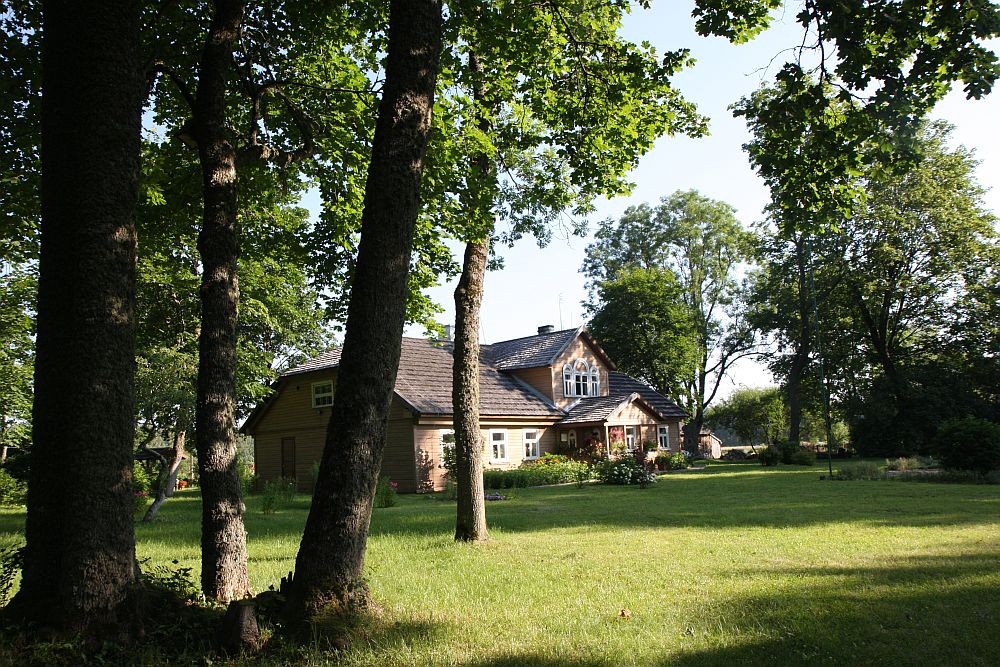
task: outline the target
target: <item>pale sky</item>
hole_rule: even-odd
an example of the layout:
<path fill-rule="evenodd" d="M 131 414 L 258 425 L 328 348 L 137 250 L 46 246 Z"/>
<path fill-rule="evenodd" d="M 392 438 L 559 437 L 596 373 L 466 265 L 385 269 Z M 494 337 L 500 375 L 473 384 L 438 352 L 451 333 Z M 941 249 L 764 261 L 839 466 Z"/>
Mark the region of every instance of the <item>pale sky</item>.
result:
<path fill-rule="evenodd" d="M 747 45 L 733 46 L 723 39 L 698 37 L 690 14 L 692 2 L 685 0 L 655 2 L 652 10 L 636 12 L 626 21 L 625 36 L 635 41 L 648 40 L 661 52 L 687 46 L 698 63 L 675 77 L 675 84 L 710 120 L 710 136 L 703 138 L 663 137 L 632 174 L 635 187 L 631 196 L 600 202 L 596 213 L 589 217 L 591 230 L 605 217 L 618 218 L 628 206 L 646 202 L 653 204 L 676 190 L 696 189 L 708 197 L 725 201 L 737 209 L 737 217 L 747 226 L 759 220 L 769 192 L 752 170 L 741 146 L 751 138 L 742 119 L 733 118 L 727 107 L 773 79 L 773 75 L 790 56 L 782 51 L 801 42 L 801 31 L 791 10 L 776 26 Z M 487 274 L 481 318 L 481 341 L 491 342 L 535 334 L 538 325 L 551 324 L 563 329 L 584 323 L 581 302 L 585 297 L 585 278 L 579 271 L 590 238 L 568 238 L 556 235 L 545 249 L 539 249 L 532 239 L 523 239 L 514 249 L 501 248 L 505 269 Z M 974 149 L 979 160 L 978 181 L 987 188 L 986 205 L 994 211 L 1000 211 L 1000 96 L 996 93 L 980 101 L 966 101 L 961 94 L 952 93 L 932 114 L 956 125 L 954 140 Z M 761 386 L 771 382 L 765 368 L 746 363 L 725 386 L 724 395 L 737 386 Z M 430 297 L 445 308 L 438 320 L 445 325 L 454 321 L 453 282 L 429 291 Z M 422 327 L 408 327 L 406 336 L 423 336 Z"/>

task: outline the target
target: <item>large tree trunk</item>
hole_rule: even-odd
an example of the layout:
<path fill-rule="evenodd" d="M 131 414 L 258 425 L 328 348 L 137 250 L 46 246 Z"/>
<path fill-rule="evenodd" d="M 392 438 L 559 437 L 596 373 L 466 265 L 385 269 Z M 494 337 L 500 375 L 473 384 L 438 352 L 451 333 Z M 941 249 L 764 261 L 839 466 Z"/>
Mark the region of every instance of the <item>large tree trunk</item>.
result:
<path fill-rule="evenodd" d="M 136 242 L 134 214 L 138 190 L 142 81 L 139 59 L 139 3 L 129 0 L 106 3 L 48 2 L 44 4 L 41 139 L 41 246 L 33 416 L 33 449 L 28 501 L 23 576 L 19 591 L 6 611 L 10 617 L 69 632 L 117 638 L 133 627 L 135 579 L 132 482 L 134 422 L 134 322 Z"/>
<path fill-rule="evenodd" d="M 453 370 L 453 406 L 456 447 L 457 499 L 456 540 L 481 542 L 488 539 L 486 518 L 483 470 L 483 444 L 480 429 L 480 346 L 478 338 L 480 309 L 490 241 L 488 237 L 481 240 L 468 243 L 465 251 L 462 275 L 455 291 L 456 321 Z"/>
<path fill-rule="evenodd" d="M 392 0 L 383 94 L 379 107 L 365 197 L 361 238 L 332 413 L 314 497 L 296 561 L 294 577 L 289 590 L 289 616 L 292 626 L 320 611 L 349 612 L 367 608 L 372 602 L 362 574 L 373 499 L 383 450 L 387 420 L 398 367 L 406 306 L 407 285 L 424 157 L 430 130 L 436 77 L 442 37 L 442 9 L 439 0 Z"/>
<path fill-rule="evenodd" d="M 483 472 L 483 445 L 480 427 L 480 367 L 479 321 L 487 262 L 493 229 L 493 200 L 486 194 L 492 192 L 496 177 L 488 156 L 482 153 L 474 157 L 465 206 L 472 234 L 480 237 L 466 244 L 462 274 L 454 294 L 456 311 L 453 371 L 453 421 L 456 443 L 457 504 L 455 540 L 480 542 L 488 540 Z M 482 64 L 473 51 L 469 57 L 469 69 L 473 76 L 473 99 L 478 106 L 485 103 L 485 87 Z M 490 122 L 477 108 L 479 129 L 485 134 L 490 131 Z"/>
<path fill-rule="evenodd" d="M 237 451 L 234 411 L 236 388 L 236 334 L 239 293 L 237 274 L 238 247 L 236 230 L 237 212 L 236 152 L 226 133 L 226 95 L 234 51 L 240 32 L 245 3 L 241 1 L 218 0 L 202 54 L 194 115 L 194 125 L 203 177 L 204 215 L 198 242 L 203 268 L 200 292 L 202 307 L 195 429 L 202 497 L 202 589 L 206 597 L 224 602 L 245 597 L 249 592 L 244 511 L 236 462 Z"/>

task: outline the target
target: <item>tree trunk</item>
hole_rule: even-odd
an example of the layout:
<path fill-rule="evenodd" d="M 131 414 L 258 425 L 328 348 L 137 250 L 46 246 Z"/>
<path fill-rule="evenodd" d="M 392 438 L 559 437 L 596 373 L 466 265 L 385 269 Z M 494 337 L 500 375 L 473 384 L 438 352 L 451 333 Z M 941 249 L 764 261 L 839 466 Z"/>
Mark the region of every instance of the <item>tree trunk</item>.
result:
<path fill-rule="evenodd" d="M 174 445 L 170 459 L 165 459 L 161 462 L 162 468 L 159 478 L 157 497 L 147 511 L 142 520 L 143 523 L 148 523 L 153 521 L 159 509 L 168 497 L 172 497 L 176 489 L 177 479 L 180 466 L 184 456 L 185 430 L 178 428 L 174 434 Z"/>
<path fill-rule="evenodd" d="M 237 469 L 234 408 L 236 388 L 236 334 L 239 293 L 237 274 L 238 245 L 236 229 L 237 215 L 236 153 L 225 129 L 227 83 L 233 63 L 233 52 L 239 37 L 244 9 L 243 1 L 217 0 L 201 59 L 193 120 L 203 178 L 204 214 L 198 244 L 203 269 L 200 293 L 202 305 L 195 429 L 202 497 L 202 589 L 207 598 L 224 602 L 245 597 L 249 592 L 244 511 Z"/>
<path fill-rule="evenodd" d="M 811 344 L 809 290 L 809 283 L 807 279 L 807 260 L 804 245 L 804 240 L 801 236 L 796 239 L 796 254 L 798 294 L 799 328 L 795 352 L 786 382 L 786 395 L 789 411 L 789 425 L 788 442 L 798 446 L 801 442 L 801 429 L 802 409 L 801 386 L 802 380 L 809 363 Z"/>
<path fill-rule="evenodd" d="M 363 569 L 372 505 L 384 444 L 386 426 L 399 361 L 414 230 L 419 209 L 420 180 L 430 128 L 438 63 L 442 40 L 442 9 L 439 0 L 392 0 L 383 95 L 380 102 L 365 195 L 361 237 L 332 412 L 316 487 L 289 590 L 288 616 L 292 628 L 321 610 L 347 613 L 367 608 L 371 603 Z"/>
<path fill-rule="evenodd" d="M 457 507 L 455 540 L 481 542 L 488 540 L 483 472 L 483 445 L 480 427 L 480 362 L 479 321 L 487 262 L 493 229 L 493 200 L 487 193 L 491 192 L 496 178 L 488 156 L 481 153 L 474 158 L 464 205 L 473 237 L 480 236 L 466 244 L 462 274 L 454 294 L 456 313 L 453 364 L 453 420 L 456 444 Z M 473 76 L 473 98 L 479 114 L 478 127 L 485 135 L 491 130 L 489 121 L 479 109 L 485 102 L 485 87 L 482 64 L 474 51 L 469 54 L 469 69 Z"/>
<path fill-rule="evenodd" d="M 480 346 L 478 338 L 480 309 L 490 241 L 488 236 L 481 240 L 468 243 L 465 251 L 462 276 L 455 291 L 456 321 L 453 370 L 453 406 L 456 447 L 457 501 L 456 540 L 479 542 L 488 540 L 483 473 L 483 444 L 480 429 Z"/>
<path fill-rule="evenodd" d="M 132 472 L 135 423 L 134 369 L 135 239 L 134 214 L 138 193 L 142 88 L 139 47 L 139 3 L 130 0 L 108 3 L 48 2 L 44 4 L 41 136 L 42 209 L 33 418 L 33 448 L 28 500 L 23 576 L 19 591 L 5 612 L 9 617 L 66 632 L 116 639 L 135 631 L 135 552 L 133 522 Z"/>

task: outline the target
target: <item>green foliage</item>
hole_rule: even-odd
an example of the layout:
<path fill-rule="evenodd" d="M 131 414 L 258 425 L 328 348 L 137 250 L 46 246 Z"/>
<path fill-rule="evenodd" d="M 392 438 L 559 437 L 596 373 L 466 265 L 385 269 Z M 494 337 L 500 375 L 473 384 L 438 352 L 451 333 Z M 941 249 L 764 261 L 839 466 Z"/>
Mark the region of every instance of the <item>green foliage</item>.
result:
<path fill-rule="evenodd" d="M 5 468 L 0 468 L 0 506 L 9 505 L 20 505 L 24 503 L 27 495 L 27 487 L 26 483 L 11 476 Z"/>
<path fill-rule="evenodd" d="M 775 445 L 769 445 L 761 450 L 758 459 L 761 465 L 769 467 L 776 466 L 782 461 L 782 452 L 780 447 Z"/>
<path fill-rule="evenodd" d="M 627 457 L 619 459 L 610 459 L 597 464 L 596 468 L 597 476 L 602 483 L 616 485 L 638 485 L 644 488 L 656 482 L 656 475 L 648 466 L 641 463 L 634 457 Z"/>
<path fill-rule="evenodd" d="M 744 445 L 776 442 L 787 430 L 787 417 L 784 397 L 780 389 L 776 387 L 767 388 L 741 388 L 734 391 L 725 400 L 706 411 L 705 422 L 712 427 L 724 427 L 732 430 Z"/>
<path fill-rule="evenodd" d="M 395 506 L 397 502 L 397 493 L 396 489 L 398 485 L 387 476 L 381 476 L 377 483 L 374 499 L 374 507 L 379 508 L 389 508 Z"/>
<path fill-rule="evenodd" d="M 441 464 L 444 468 L 446 472 L 446 476 L 450 479 L 454 479 L 457 462 L 456 456 L 457 455 L 455 446 L 443 447 L 441 459 Z"/>
<path fill-rule="evenodd" d="M 278 479 L 268 480 L 263 484 L 259 498 L 260 507 L 261 513 L 266 515 L 275 513 L 280 509 L 291 504 L 295 497 L 296 491 L 296 483 L 294 479 L 283 479 Z"/>
<path fill-rule="evenodd" d="M 21 570 L 23 563 L 23 545 L 19 543 L 13 543 L 0 545 L 0 608 L 4 608 L 9 600 L 9 596 L 15 581 Z"/>
<path fill-rule="evenodd" d="M 16 447 L 24 450 L 30 447 L 30 424 L 33 395 L 32 390 L 34 350 L 34 322 L 32 314 L 34 310 L 37 290 L 37 268 L 30 264 L 9 264 L 5 261 L 0 263 L 0 355 L 0 447 Z"/>
<path fill-rule="evenodd" d="M 835 473 L 835 478 L 841 480 L 879 480 L 885 478 L 885 474 L 877 463 L 870 461 L 861 461 L 857 463 L 839 468 Z"/>
<path fill-rule="evenodd" d="M 257 479 L 255 473 L 255 467 L 252 450 L 244 447 L 237 448 L 236 462 L 241 491 L 242 496 L 244 496 L 257 492 Z"/>
<path fill-rule="evenodd" d="M 926 457 L 915 456 L 913 457 L 901 457 L 891 460 L 887 459 L 885 465 L 885 470 L 892 471 L 907 472 L 917 470 L 922 470 L 935 467 L 937 463 L 932 457 Z"/>
<path fill-rule="evenodd" d="M 525 462 L 519 468 L 506 470 L 488 469 L 484 471 L 484 487 L 490 489 L 522 488 L 575 482 L 580 485 L 593 477 L 592 466 L 585 462 L 573 460 L 566 456 L 553 454 L 545 454 L 536 461 Z"/>
<path fill-rule="evenodd" d="M 800 448 L 797 448 L 791 453 L 787 462 L 792 465 L 811 466 L 815 465 L 816 461 L 816 454 L 812 451 Z"/>
<path fill-rule="evenodd" d="M 655 458 L 656 467 L 662 470 L 681 470 L 690 467 L 690 462 L 683 452 L 661 452 Z"/>
<path fill-rule="evenodd" d="M 658 390 L 672 396 L 681 394 L 684 379 L 691 375 L 695 366 L 696 343 L 691 333 L 692 326 L 681 286 L 672 271 L 661 267 L 625 267 L 612 279 L 601 281 L 596 287 L 597 306 L 593 307 L 588 328 L 602 346 L 615 360 L 621 370 L 643 379 Z"/>
<path fill-rule="evenodd" d="M 137 493 L 149 494 L 150 492 L 155 491 L 155 487 L 157 479 L 150 463 L 146 462 L 135 461 L 133 464 L 133 491 Z"/>
<path fill-rule="evenodd" d="M 597 324 L 599 342 L 615 360 L 629 359 L 618 367 L 647 381 L 664 394 L 681 397 L 682 406 L 698 421 L 731 365 L 754 346 L 754 332 L 745 327 L 741 313 L 744 309 L 735 267 L 749 258 L 754 236 L 741 227 L 730 205 L 690 191 L 679 191 L 663 199 L 655 209 L 645 204 L 627 209 L 621 220 L 602 220 L 581 271 L 588 276 L 590 302 L 585 306 L 594 318 L 604 312 Z"/>
<path fill-rule="evenodd" d="M 937 455 L 944 467 L 953 469 L 973 471 L 983 475 L 1000 468 L 1000 424 L 972 417 L 966 417 L 945 421 L 939 428 L 934 440 Z"/>

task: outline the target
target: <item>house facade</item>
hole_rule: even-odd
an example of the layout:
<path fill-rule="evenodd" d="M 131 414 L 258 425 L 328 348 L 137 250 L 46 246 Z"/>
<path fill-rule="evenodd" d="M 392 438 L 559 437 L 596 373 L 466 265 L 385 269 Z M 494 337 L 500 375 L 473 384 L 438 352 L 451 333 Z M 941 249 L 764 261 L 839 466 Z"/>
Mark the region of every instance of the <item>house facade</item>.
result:
<path fill-rule="evenodd" d="M 682 444 L 680 426 L 687 413 L 642 382 L 617 371 L 614 364 L 585 328 L 556 331 L 551 327 L 540 327 L 536 335 L 482 346 L 480 365 L 480 420 L 486 468 L 513 468 L 547 453 L 611 452 L 633 450 L 650 441 L 662 450 L 678 451 Z M 428 492 L 444 488 L 443 452 L 454 444 L 452 421 L 452 342 L 405 337 L 390 413 L 381 473 L 392 478 L 403 492 Z M 241 430 L 254 438 L 256 472 L 261 479 L 294 478 L 303 490 L 312 485 L 314 464 L 321 459 L 340 357 L 340 348 L 331 350 L 287 371 L 276 381 L 274 395 L 253 412 Z"/>

